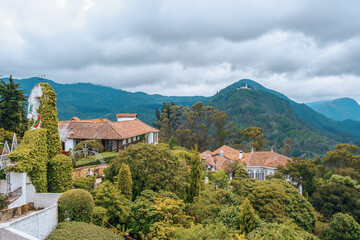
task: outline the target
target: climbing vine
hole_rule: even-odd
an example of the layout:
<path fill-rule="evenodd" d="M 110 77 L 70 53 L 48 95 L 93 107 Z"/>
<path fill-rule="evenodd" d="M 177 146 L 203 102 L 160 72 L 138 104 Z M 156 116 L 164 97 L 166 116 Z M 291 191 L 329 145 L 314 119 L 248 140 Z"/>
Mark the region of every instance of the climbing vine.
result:
<path fill-rule="evenodd" d="M 47 135 L 48 159 L 50 159 L 61 152 L 61 147 L 60 136 L 58 130 L 58 123 L 56 103 L 56 94 L 49 83 L 40 83 L 43 93 L 40 100 L 40 106 L 38 112 L 41 117 L 41 128 L 44 128 L 48 130 Z"/>
<path fill-rule="evenodd" d="M 22 172 L 27 172 L 29 177 L 37 192 L 47 192 L 47 166 L 48 158 L 47 135 L 47 129 L 35 129 L 37 130 L 26 131 L 23 140 L 19 146 L 12 152 L 8 156 L 11 162 L 17 162 L 15 166 L 11 166 L 7 167 L 7 171 Z"/>
<path fill-rule="evenodd" d="M 51 192 L 64 192 L 72 188 L 72 172 L 73 168 L 72 166 L 73 164 L 71 159 L 67 156 L 62 154 L 58 154 L 51 159 L 48 164 L 48 180 L 47 178 L 48 184 L 48 191 Z"/>

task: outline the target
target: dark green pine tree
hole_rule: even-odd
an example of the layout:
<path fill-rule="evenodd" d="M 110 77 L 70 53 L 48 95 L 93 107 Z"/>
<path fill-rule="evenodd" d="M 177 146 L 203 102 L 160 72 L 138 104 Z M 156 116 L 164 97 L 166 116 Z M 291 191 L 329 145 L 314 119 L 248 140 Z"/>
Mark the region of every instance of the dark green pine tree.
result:
<path fill-rule="evenodd" d="M 256 228 L 258 224 L 259 220 L 257 215 L 256 215 L 255 211 L 250 202 L 248 199 L 249 198 L 246 198 L 240 207 L 239 222 L 240 226 L 239 227 L 241 232 L 246 234 L 250 232 Z"/>
<path fill-rule="evenodd" d="M 130 200 L 132 199 L 132 187 L 133 185 L 131 173 L 129 166 L 128 164 L 122 163 L 120 169 L 119 168 L 118 181 L 118 185 L 117 183 L 118 188 L 125 197 Z"/>
<path fill-rule="evenodd" d="M 0 128 L 3 128 L 8 131 L 14 132 L 19 135 L 22 136 L 27 129 L 27 121 L 25 109 L 27 99 L 26 99 L 24 90 L 19 89 L 20 85 L 19 83 L 15 83 L 11 75 L 8 83 L 1 79 L 0 84 Z"/>
<path fill-rule="evenodd" d="M 191 161 L 190 183 L 190 185 L 187 197 L 187 201 L 189 202 L 193 202 L 194 198 L 199 196 L 201 188 L 203 183 L 201 178 L 202 174 L 202 167 L 199 153 L 197 149 L 197 145 L 193 151 L 193 155 Z"/>

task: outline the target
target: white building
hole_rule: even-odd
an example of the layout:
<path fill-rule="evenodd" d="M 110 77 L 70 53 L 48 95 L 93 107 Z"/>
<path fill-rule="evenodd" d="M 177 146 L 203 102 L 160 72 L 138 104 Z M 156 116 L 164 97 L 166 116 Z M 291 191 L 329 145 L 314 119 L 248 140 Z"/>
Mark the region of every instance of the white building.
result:
<path fill-rule="evenodd" d="M 87 140 L 100 140 L 104 146 L 106 151 L 118 151 L 126 149 L 130 144 L 134 144 L 140 141 L 146 141 L 150 144 L 158 144 L 158 134 L 159 130 L 148 125 L 137 119 L 137 114 L 120 113 L 116 115 L 117 119 L 117 122 L 112 122 L 107 119 L 81 120 L 76 117 L 74 117 L 68 121 L 59 121 L 59 129 L 63 150 L 68 151 L 75 148 L 75 147 L 80 141 Z"/>
<path fill-rule="evenodd" d="M 280 165 L 285 167 L 288 160 L 292 160 L 285 156 L 272 151 L 254 152 L 245 153 L 240 150 L 237 150 L 225 145 L 212 152 L 208 150 L 200 154 L 201 158 L 205 161 L 208 169 L 214 171 L 227 168 L 228 163 L 239 161 L 249 173 L 250 178 L 255 178 L 259 180 L 265 180 L 267 175 L 273 174 L 277 171 L 277 167 Z"/>

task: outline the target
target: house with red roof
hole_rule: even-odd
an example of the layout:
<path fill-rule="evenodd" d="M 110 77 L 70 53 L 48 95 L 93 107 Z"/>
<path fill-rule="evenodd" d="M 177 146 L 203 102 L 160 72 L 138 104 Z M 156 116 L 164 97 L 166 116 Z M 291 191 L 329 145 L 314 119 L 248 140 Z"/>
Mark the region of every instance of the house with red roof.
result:
<path fill-rule="evenodd" d="M 280 165 L 285 167 L 288 160 L 292 160 L 288 157 L 272 151 L 264 151 L 256 152 L 252 151 L 248 153 L 230 147 L 226 145 L 224 145 L 213 152 L 208 150 L 200 154 L 202 161 L 203 159 L 206 163 L 208 170 L 212 171 L 216 171 L 222 169 L 226 169 L 229 163 L 238 162 L 242 164 L 249 174 L 251 178 L 255 178 L 259 180 L 265 180 L 267 175 L 274 174 L 277 170 L 278 166 Z"/>
<path fill-rule="evenodd" d="M 135 144 L 142 140 L 144 140 L 150 144 L 158 144 L 158 134 L 159 130 L 148 125 L 137 119 L 137 114 L 127 113 L 120 113 L 116 115 L 118 121 L 112 122 L 107 119 L 103 119 L 81 120 L 75 116 L 68 121 L 60 121 L 58 126 L 63 148 L 63 150 L 68 151 L 75 148 L 75 147 L 80 141 L 87 140 L 100 140 L 104 146 L 106 151 L 118 151 L 126 149 L 131 144 Z"/>

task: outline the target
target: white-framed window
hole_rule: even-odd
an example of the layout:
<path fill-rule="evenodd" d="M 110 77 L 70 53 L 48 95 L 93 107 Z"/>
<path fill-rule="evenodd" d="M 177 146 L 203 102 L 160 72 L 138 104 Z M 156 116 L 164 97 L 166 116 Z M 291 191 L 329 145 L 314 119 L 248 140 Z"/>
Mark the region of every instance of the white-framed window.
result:
<path fill-rule="evenodd" d="M 131 143 L 131 138 L 129 138 L 128 141 L 128 143 Z"/>
<path fill-rule="evenodd" d="M 123 145 L 126 145 L 126 139 L 123 140 Z"/>

